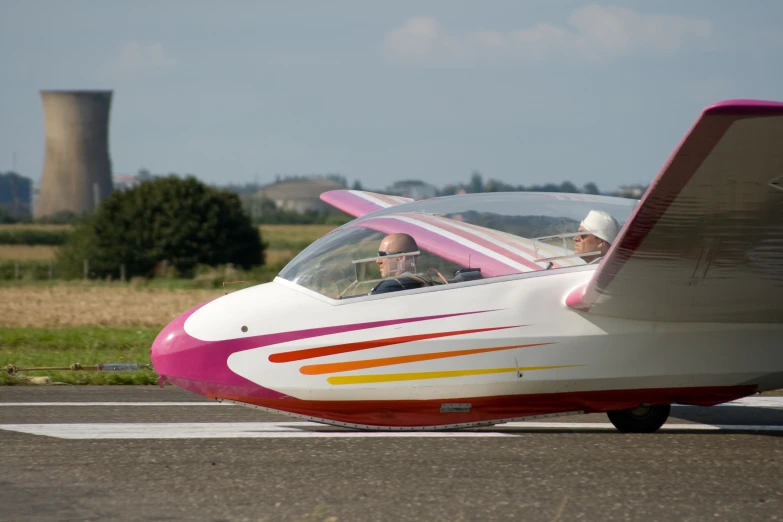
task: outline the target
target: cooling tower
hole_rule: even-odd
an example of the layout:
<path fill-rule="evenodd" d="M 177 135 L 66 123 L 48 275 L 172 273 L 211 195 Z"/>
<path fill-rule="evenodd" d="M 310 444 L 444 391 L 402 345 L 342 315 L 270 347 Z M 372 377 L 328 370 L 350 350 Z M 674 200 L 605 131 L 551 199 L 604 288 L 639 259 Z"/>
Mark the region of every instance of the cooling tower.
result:
<path fill-rule="evenodd" d="M 113 190 L 111 164 L 108 148 L 108 128 L 112 91 L 41 91 L 45 124 L 45 158 L 38 198 L 34 213 L 35 217 L 47 216 L 62 211 L 69 211 L 79 214 L 92 211 Z"/>

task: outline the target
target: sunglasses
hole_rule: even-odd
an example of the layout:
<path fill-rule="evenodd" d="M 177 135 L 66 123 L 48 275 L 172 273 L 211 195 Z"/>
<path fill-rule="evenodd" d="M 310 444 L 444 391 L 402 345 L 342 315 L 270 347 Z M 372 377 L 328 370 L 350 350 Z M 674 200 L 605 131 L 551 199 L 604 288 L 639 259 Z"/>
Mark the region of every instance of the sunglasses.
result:
<path fill-rule="evenodd" d="M 580 240 L 584 240 L 593 234 L 587 233 L 583 233 L 575 236 L 573 237 L 575 238 L 579 238 Z"/>
<path fill-rule="evenodd" d="M 399 252 L 394 252 L 378 251 L 378 255 L 379 257 L 383 257 L 389 255 L 393 255 L 401 253 Z"/>

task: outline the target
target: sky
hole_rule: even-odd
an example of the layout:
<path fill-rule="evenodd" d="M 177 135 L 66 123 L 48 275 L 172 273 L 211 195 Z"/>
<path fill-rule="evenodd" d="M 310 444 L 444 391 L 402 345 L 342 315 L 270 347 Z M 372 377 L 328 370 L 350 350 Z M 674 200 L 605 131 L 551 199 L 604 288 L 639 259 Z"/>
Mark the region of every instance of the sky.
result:
<path fill-rule="evenodd" d="M 143 167 L 154 173 L 192 174 L 211 184 L 270 182 L 277 176 L 338 173 L 369 188 L 384 188 L 397 180 L 418 178 L 437 186 L 468 181 L 472 171 L 515 185 L 595 182 L 603 192 L 625 185 L 650 183 L 704 108 L 717 101 L 739 98 L 783 100 L 783 2 L 758 0 L 620 1 L 610 2 L 495 0 L 490 2 L 399 0 L 393 2 L 323 1 L 79 0 L 0 0 L 0 171 L 14 170 L 39 181 L 44 157 L 44 125 L 39 91 L 51 89 L 113 89 L 110 123 L 110 152 L 114 174 L 133 174 Z"/>

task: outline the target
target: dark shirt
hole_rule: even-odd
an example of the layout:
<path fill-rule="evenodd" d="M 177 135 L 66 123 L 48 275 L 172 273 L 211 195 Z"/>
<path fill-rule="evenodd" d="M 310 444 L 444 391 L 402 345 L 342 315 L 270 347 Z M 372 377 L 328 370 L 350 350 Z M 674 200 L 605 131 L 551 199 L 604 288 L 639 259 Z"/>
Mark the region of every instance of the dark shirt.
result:
<path fill-rule="evenodd" d="M 370 291 L 369 295 L 373 295 L 398 291 L 419 288 L 426 286 L 431 286 L 426 281 L 414 276 L 403 274 L 395 278 L 385 279 Z"/>

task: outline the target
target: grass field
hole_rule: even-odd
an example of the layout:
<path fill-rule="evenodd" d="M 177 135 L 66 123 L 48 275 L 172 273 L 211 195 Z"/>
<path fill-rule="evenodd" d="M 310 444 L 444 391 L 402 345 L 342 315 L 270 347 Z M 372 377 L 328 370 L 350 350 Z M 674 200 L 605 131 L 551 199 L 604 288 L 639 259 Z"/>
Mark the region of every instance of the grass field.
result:
<path fill-rule="evenodd" d="M 268 249 L 286 249 L 301 250 L 317 239 L 325 235 L 336 228 L 336 226 L 330 225 L 260 225 L 259 227 L 263 241 L 268 244 Z"/>
<path fill-rule="evenodd" d="M 76 362 L 84 366 L 102 363 L 126 362 L 144 364 L 150 363 L 149 348 L 160 330 L 156 328 L 46 328 L 0 328 L 0 363 L 4 368 L 11 363 L 18 368 L 33 367 L 68 367 Z M 53 382 L 63 382 L 73 384 L 154 384 L 159 377 L 151 369 L 128 372 L 65 371 L 24 371 L 18 373 L 27 376 L 49 376 Z M 0 385 L 19 384 L 25 383 L 4 372 L 0 372 Z"/>

